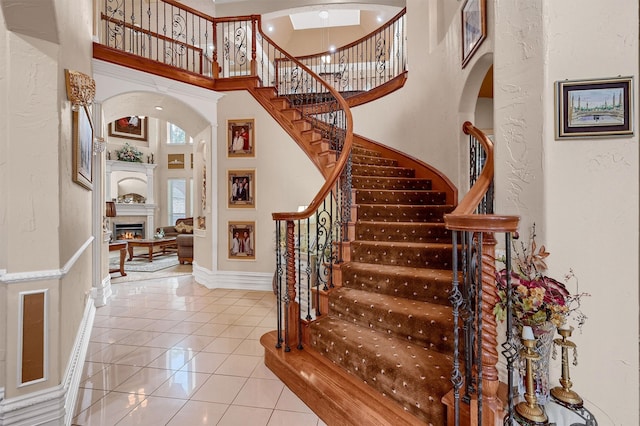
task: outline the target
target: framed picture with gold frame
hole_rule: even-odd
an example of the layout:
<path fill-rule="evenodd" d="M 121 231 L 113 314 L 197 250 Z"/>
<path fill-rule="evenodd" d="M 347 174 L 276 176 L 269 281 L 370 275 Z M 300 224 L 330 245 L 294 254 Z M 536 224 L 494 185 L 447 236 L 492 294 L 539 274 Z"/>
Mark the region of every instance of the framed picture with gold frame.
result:
<path fill-rule="evenodd" d="M 254 157 L 255 155 L 254 119 L 232 119 L 227 121 L 227 137 L 228 157 Z"/>
<path fill-rule="evenodd" d="M 255 208 L 255 169 L 247 169 L 245 170 L 228 170 L 227 176 L 228 188 L 228 208 Z"/>
<path fill-rule="evenodd" d="M 136 116 L 130 116 L 126 117 L 122 117 L 113 122 L 109 123 L 108 130 L 109 137 L 115 137 L 135 140 L 143 142 L 148 142 L 148 120 L 146 117 Z"/>
<path fill-rule="evenodd" d="M 93 126 L 91 120 L 91 111 L 86 107 L 82 107 L 77 111 L 73 111 L 72 138 L 72 167 L 73 181 L 87 189 L 92 190 L 93 152 Z"/>
<path fill-rule="evenodd" d="M 228 224 L 228 231 L 229 237 L 228 241 L 229 259 L 236 260 L 255 260 L 255 222 L 230 222 Z"/>
<path fill-rule="evenodd" d="M 168 154 L 167 160 L 168 162 L 168 169 L 184 169 L 185 167 L 185 161 L 184 154 Z"/>

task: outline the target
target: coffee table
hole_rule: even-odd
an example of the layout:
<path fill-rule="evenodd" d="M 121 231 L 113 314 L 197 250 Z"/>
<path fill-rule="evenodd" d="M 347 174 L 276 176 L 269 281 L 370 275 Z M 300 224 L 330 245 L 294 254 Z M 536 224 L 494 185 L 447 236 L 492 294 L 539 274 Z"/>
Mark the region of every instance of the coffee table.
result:
<path fill-rule="evenodd" d="M 153 254 L 164 254 L 171 250 L 172 251 L 177 250 L 176 237 L 167 237 L 169 238 L 153 239 L 137 239 L 127 240 L 128 246 L 129 260 L 131 260 L 135 257 L 147 257 L 149 262 L 153 262 Z M 146 253 L 135 255 L 133 253 L 135 247 L 146 247 L 148 250 L 148 254 Z"/>

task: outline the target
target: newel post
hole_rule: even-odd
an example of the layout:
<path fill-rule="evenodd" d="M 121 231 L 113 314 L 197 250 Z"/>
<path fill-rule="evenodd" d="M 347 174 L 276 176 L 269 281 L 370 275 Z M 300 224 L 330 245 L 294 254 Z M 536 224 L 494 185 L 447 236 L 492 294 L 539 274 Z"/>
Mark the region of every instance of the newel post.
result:
<path fill-rule="evenodd" d="M 481 359 L 483 402 L 485 410 L 483 414 L 483 424 L 493 424 L 501 420 L 504 414 L 503 403 L 498 397 L 499 377 L 496 365 L 499 359 L 497 333 L 497 322 L 493 310 L 498 300 L 497 290 L 495 280 L 496 273 L 495 260 L 495 251 L 496 241 L 493 233 L 483 233 L 482 244 L 482 301 L 481 305 L 482 327 L 481 337 L 482 353 Z"/>

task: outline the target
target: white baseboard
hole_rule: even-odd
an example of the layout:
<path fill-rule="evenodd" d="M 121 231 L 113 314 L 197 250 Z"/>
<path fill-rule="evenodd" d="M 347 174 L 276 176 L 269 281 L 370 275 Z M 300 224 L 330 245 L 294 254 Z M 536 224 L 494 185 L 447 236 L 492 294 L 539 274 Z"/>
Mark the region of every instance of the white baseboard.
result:
<path fill-rule="evenodd" d="M 107 274 L 100 283 L 100 287 L 92 287 L 92 297 L 95 301 L 95 306 L 98 307 L 105 306 L 112 294 L 111 281 L 111 275 Z"/>
<path fill-rule="evenodd" d="M 211 271 L 201 267 L 194 262 L 193 265 L 193 275 L 196 281 L 201 284 L 210 289 L 214 289 L 218 288 L 229 289 L 267 291 L 272 291 L 272 284 L 273 274 L 252 272 L 228 271 Z"/>
<path fill-rule="evenodd" d="M 70 425 L 78 394 L 79 386 L 96 310 L 93 298 L 88 298 L 86 304 L 84 312 L 67 365 L 62 383 L 53 387 L 17 397 L 6 399 L 0 399 L 0 426 Z"/>

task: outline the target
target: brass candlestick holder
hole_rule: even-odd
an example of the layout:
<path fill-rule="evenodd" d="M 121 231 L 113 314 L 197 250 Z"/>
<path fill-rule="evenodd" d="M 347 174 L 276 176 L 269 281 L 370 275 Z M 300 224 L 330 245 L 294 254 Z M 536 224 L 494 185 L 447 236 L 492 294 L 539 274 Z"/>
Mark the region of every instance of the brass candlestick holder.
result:
<path fill-rule="evenodd" d="M 562 386 L 552 388 L 550 392 L 552 397 L 572 407 L 578 408 L 583 406 L 583 400 L 575 391 L 571 390 L 572 384 L 570 379 L 568 355 L 569 349 L 573 349 L 574 353 L 574 365 L 577 365 L 577 361 L 575 357 L 577 353 L 577 349 L 574 342 L 567 340 L 571 335 L 574 329 L 572 326 L 568 328 L 558 329 L 558 333 L 562 336 L 558 339 L 554 339 L 554 344 L 561 347 L 562 361 L 562 375 L 559 381 Z"/>
<path fill-rule="evenodd" d="M 518 415 L 532 422 L 537 425 L 541 425 L 548 424 L 548 418 L 542 406 L 538 404 L 537 398 L 535 394 L 534 383 L 533 361 L 538 361 L 541 357 L 534 350 L 536 346 L 536 339 L 521 339 L 525 348 L 521 352 L 521 356 L 525 359 L 526 367 L 526 372 L 525 381 L 526 391 L 524 396 L 525 401 L 520 402 L 516 405 L 515 409 Z"/>

